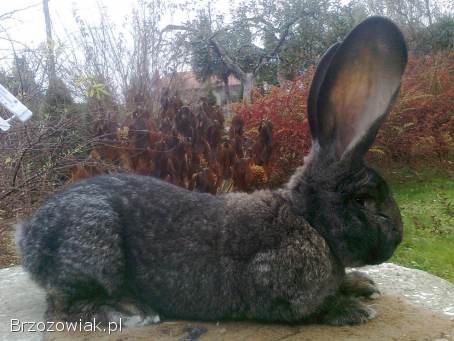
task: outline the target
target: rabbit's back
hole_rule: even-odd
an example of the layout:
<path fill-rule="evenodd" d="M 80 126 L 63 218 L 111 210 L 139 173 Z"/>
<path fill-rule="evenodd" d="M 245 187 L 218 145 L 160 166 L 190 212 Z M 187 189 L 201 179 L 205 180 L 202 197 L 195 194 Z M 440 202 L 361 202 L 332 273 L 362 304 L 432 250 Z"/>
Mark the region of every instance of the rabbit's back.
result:
<path fill-rule="evenodd" d="M 121 282 L 119 276 L 123 276 L 126 256 L 125 248 L 131 246 L 124 243 L 135 233 L 140 233 L 137 243 L 144 239 L 142 233 L 155 234 L 159 240 L 159 229 L 167 231 L 178 228 L 182 232 L 192 224 L 205 220 L 201 205 L 205 209 L 216 200 L 214 196 L 189 192 L 151 177 L 144 177 L 123 174 L 114 176 L 100 176 L 76 183 L 47 201 L 23 227 L 19 244 L 23 257 L 24 266 L 38 282 L 44 285 L 57 282 L 72 282 L 73 278 L 66 278 L 65 274 L 71 276 L 68 269 L 83 268 L 96 278 L 98 274 L 104 274 L 107 267 L 121 269 L 119 274 L 112 274 L 111 283 Z M 181 215 L 189 212 L 202 212 L 197 218 Z M 183 218 L 189 225 L 176 221 Z M 131 245 L 135 250 L 142 245 Z M 142 247 L 158 247 L 148 245 Z"/>

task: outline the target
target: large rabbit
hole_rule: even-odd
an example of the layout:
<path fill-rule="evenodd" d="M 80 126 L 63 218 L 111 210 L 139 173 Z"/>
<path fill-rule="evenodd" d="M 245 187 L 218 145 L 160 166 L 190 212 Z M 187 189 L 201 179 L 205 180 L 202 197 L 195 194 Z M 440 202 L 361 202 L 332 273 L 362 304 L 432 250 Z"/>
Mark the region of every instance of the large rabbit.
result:
<path fill-rule="evenodd" d="M 399 210 L 384 180 L 373 170 L 364 165 L 363 159 L 398 92 L 407 57 L 405 42 L 399 29 L 388 19 L 372 16 L 357 26 L 342 43 L 333 45 L 321 59 L 311 86 L 308 104 L 308 116 L 313 140 L 312 149 L 303 166 L 297 170 L 285 187 L 274 191 L 264 190 L 251 193 L 230 193 L 217 196 L 189 191 L 151 177 L 123 174 L 99 176 L 74 184 L 47 201 L 24 226 L 19 236 L 24 266 L 47 292 L 49 319 L 88 320 L 94 317 L 103 322 L 139 315 L 142 323 L 158 320 L 157 314 L 167 318 L 207 320 L 242 319 L 296 323 L 308 321 L 338 325 L 362 323 L 374 317 L 374 312 L 355 297 L 369 296 L 378 291 L 373 282 L 359 272 L 346 274 L 345 268 L 383 262 L 391 256 L 402 238 L 402 225 Z"/>

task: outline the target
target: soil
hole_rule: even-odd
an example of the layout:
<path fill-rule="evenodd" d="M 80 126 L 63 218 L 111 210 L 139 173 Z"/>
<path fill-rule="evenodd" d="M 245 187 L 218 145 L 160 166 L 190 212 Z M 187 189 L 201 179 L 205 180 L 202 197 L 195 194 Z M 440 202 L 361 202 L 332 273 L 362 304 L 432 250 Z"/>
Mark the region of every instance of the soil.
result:
<path fill-rule="evenodd" d="M 47 334 L 44 340 L 51 341 L 82 340 L 87 341 L 99 340 L 103 341 L 150 340 L 195 340 L 238 341 L 245 340 L 270 341 L 311 340 L 368 341 L 381 341 L 388 340 L 411 341 L 435 340 L 440 341 L 454 341 L 454 321 L 446 317 L 417 306 L 412 305 L 403 299 L 395 296 L 385 295 L 380 298 L 368 303 L 379 313 L 375 319 L 359 326 L 336 327 L 316 325 L 290 326 L 274 324 L 262 324 L 250 322 L 233 322 L 203 323 L 178 321 L 164 322 L 158 325 L 139 328 L 124 329 L 109 336 L 105 333 L 65 334 Z"/>
<path fill-rule="evenodd" d="M 13 234 L 12 227 L 15 221 L 11 220 L 2 220 L 0 217 L 0 269 L 20 264 L 20 259 L 17 255 L 15 251 L 14 239 Z"/>

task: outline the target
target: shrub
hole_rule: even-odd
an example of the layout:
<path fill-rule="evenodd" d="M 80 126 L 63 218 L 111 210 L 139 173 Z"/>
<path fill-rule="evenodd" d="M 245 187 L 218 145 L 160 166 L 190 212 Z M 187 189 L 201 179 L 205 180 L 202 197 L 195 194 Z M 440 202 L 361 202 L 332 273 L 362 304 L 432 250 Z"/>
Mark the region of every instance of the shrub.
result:
<path fill-rule="evenodd" d="M 446 52 L 417 57 L 410 57 L 403 80 L 400 93 L 393 109 L 378 136 L 376 143 L 376 148 L 372 150 L 391 160 L 418 163 L 430 160 L 446 161 L 453 160 L 454 152 L 454 52 Z"/>
<path fill-rule="evenodd" d="M 236 114 L 243 118 L 245 125 L 245 135 L 253 139 L 256 138 L 259 132 L 257 128 L 262 121 L 267 120 L 271 122 L 273 126 L 273 142 L 270 158 L 265 167 L 268 174 L 268 186 L 274 187 L 279 185 L 289 177 L 296 167 L 303 164 L 303 158 L 307 153 L 310 147 L 311 140 L 306 112 L 307 99 L 310 83 L 314 70 L 311 68 L 302 76 L 297 77 L 293 82 L 289 82 L 281 87 L 273 87 L 268 93 L 263 95 L 255 90 L 251 103 L 232 104 L 232 109 Z"/>
<path fill-rule="evenodd" d="M 229 132 L 224 128 L 224 115 L 218 106 L 210 105 L 205 97 L 194 107 L 185 106 L 178 97 L 163 97 L 161 101 L 162 108 L 156 120 L 144 108 L 139 108 L 120 123 L 117 114 L 109 114 L 104 121 L 98 121 L 96 138 L 99 142 L 91 151 L 86 159 L 73 169 L 71 181 L 95 175 L 125 171 L 154 176 L 191 190 L 214 193 L 232 190 L 248 191 L 265 186 L 267 178 L 262 164 L 268 160 L 269 142 L 273 129 L 264 122 L 259 128 L 261 132 L 254 140 L 244 136 L 243 119 L 238 116 L 234 117 Z"/>
<path fill-rule="evenodd" d="M 369 151 L 367 158 L 371 163 L 380 164 L 387 162 L 402 162 L 416 164 L 433 160 L 442 161 L 453 167 L 454 144 L 454 52 L 441 52 L 418 57 L 411 56 L 404 76 L 400 93 L 386 122 L 378 134 L 375 144 Z M 303 159 L 310 147 L 311 139 L 306 116 L 306 104 L 309 87 L 313 74 L 313 69 L 282 87 L 273 87 L 265 96 L 255 91 L 252 103 L 232 104 L 232 110 L 245 120 L 245 136 L 257 137 L 257 123 L 267 118 L 274 126 L 273 144 L 269 164 L 265 167 L 269 179 L 268 186 L 276 186 L 285 182 L 296 167 L 303 164 Z"/>

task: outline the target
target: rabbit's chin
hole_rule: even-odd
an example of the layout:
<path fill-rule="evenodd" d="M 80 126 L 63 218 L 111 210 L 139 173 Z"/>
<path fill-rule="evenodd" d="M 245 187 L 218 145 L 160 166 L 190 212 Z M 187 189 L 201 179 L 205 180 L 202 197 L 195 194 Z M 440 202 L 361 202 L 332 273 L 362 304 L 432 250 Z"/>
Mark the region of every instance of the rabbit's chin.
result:
<path fill-rule="evenodd" d="M 357 260 L 349 261 L 348 264 L 343 265 L 347 268 L 354 268 L 361 267 L 369 265 L 377 265 L 385 262 L 390 259 L 394 252 L 395 251 L 389 251 L 385 254 L 380 251 L 380 255 L 379 256 L 377 251 L 372 251 L 369 257 L 365 260 Z"/>
<path fill-rule="evenodd" d="M 385 262 L 391 258 L 395 251 L 399 243 L 395 241 L 391 240 L 387 240 L 386 242 L 383 242 L 371 249 L 367 255 L 364 259 L 353 260 L 347 263 L 350 263 L 345 267 L 359 267 L 369 265 L 377 265 Z"/>
<path fill-rule="evenodd" d="M 388 245 L 384 245 L 386 246 L 380 248 L 374 249 L 371 252 L 369 257 L 364 265 L 377 265 L 382 263 L 390 259 L 394 253 L 394 252 L 396 248 Z"/>

